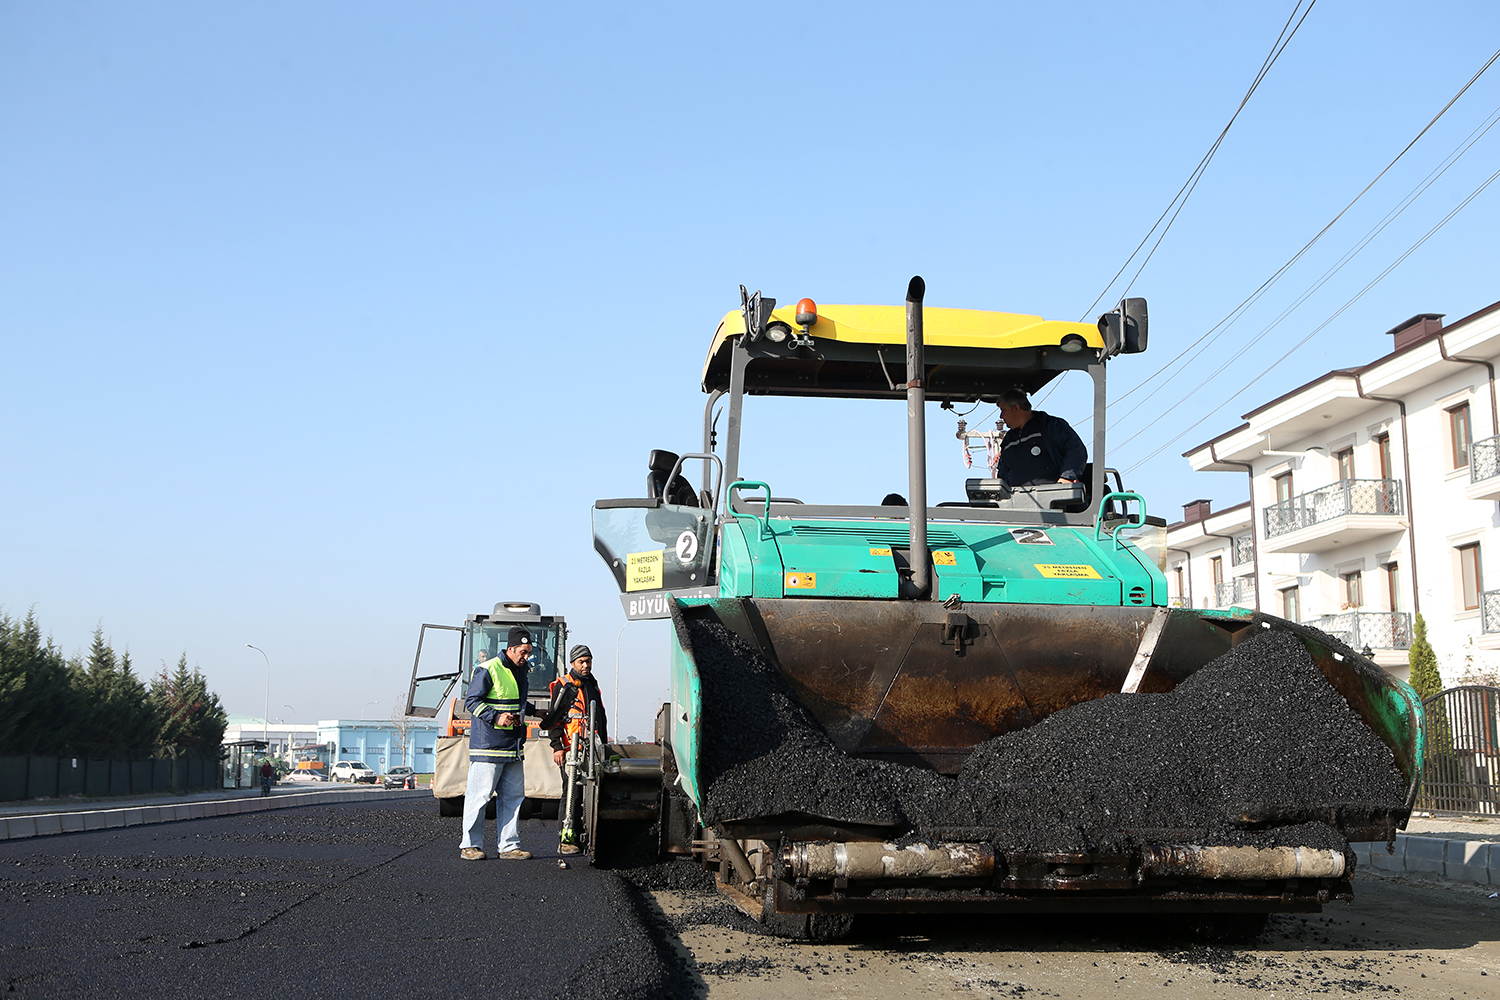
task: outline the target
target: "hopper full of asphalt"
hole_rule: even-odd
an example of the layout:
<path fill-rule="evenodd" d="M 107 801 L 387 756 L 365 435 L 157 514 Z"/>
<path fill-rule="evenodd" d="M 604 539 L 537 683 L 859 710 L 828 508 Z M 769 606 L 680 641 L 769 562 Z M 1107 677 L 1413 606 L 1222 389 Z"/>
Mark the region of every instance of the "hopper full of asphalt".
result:
<path fill-rule="evenodd" d="M 690 620 L 686 626 L 702 681 L 704 743 L 700 754 L 706 824 L 796 813 L 837 823 L 878 825 L 906 838 L 986 840 L 1002 850 L 1109 852 L 1186 836 L 1200 844 L 1251 844 L 1345 848 L 1344 837 L 1319 821 L 1251 831 L 1240 820 L 1247 812 L 1293 818 L 1324 816 L 1330 808 L 1400 809 L 1407 787 L 1389 749 L 1324 679 L 1302 643 L 1292 634 L 1270 629 L 1248 639 L 1163 694 L 1116 694 L 1059 711 L 1032 727 L 978 744 L 956 779 L 900 764 L 854 758 L 839 750 L 760 650 L 716 621 Z"/>

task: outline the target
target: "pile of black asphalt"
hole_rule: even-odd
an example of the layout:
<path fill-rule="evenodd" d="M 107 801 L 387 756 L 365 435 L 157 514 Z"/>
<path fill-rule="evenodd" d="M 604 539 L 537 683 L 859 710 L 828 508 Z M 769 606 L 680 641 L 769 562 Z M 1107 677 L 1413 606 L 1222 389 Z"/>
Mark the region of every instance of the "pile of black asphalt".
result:
<path fill-rule="evenodd" d="M 778 670 L 749 643 L 715 621 L 687 622 L 702 682 L 703 728 L 715 736 L 703 743 L 704 822 L 790 814 L 889 828 L 894 838 L 984 840 L 1003 850 L 1110 852 L 1187 835 L 1200 844 L 1348 848 L 1343 836 L 1320 821 L 1277 826 L 1245 822 L 1244 817 L 1311 817 L 1335 809 L 1370 810 L 1401 808 L 1407 788 L 1389 749 L 1324 679 L 1302 643 L 1292 634 L 1269 629 L 1249 638 L 1163 694 L 1116 694 L 1061 710 L 1032 727 L 977 745 L 956 779 L 900 764 L 857 759 L 840 751 L 795 696 Z"/>
<path fill-rule="evenodd" d="M 425 797 L 278 810 L 155 825 L 0 842 L 0 992 L 39 997 L 404 997 L 505 996 L 583 998 L 689 997 L 695 987 L 684 962 L 663 938 L 645 894 L 626 881 L 577 859 L 560 868 L 555 823 L 522 821 L 522 845 L 537 855 L 530 861 L 494 860 L 494 822 L 487 823 L 491 860 L 472 862 L 458 858 L 460 819 L 438 817 L 434 800 Z"/>

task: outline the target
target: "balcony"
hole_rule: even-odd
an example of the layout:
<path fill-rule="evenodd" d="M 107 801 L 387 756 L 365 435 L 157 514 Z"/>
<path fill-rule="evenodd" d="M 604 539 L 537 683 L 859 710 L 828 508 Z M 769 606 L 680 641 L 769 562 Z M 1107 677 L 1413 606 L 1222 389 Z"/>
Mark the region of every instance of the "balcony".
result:
<path fill-rule="evenodd" d="M 1254 548 L 1253 537 L 1251 533 L 1247 532 L 1233 537 L 1232 548 L 1232 565 L 1239 566 L 1252 562 L 1254 557 Z"/>
<path fill-rule="evenodd" d="M 1500 590 L 1482 592 L 1480 603 L 1482 632 L 1486 634 L 1500 633 Z"/>
<path fill-rule="evenodd" d="M 1469 454 L 1469 463 L 1470 480 L 1466 488 L 1466 494 L 1471 500 L 1500 501 L 1500 438 L 1492 437 L 1471 443 Z"/>
<path fill-rule="evenodd" d="M 1255 604 L 1253 577 L 1237 577 L 1214 586 L 1215 608 L 1225 608 L 1235 605 L 1253 608 Z"/>
<path fill-rule="evenodd" d="M 1272 552 L 1315 553 L 1401 531 L 1406 527 L 1401 482 L 1395 479 L 1343 480 L 1265 508 L 1265 549 Z"/>
<path fill-rule="evenodd" d="M 1412 637 L 1411 614 L 1404 612 L 1358 612 L 1353 611 L 1309 620 L 1305 624 L 1328 633 L 1357 651 L 1368 645 L 1372 649 L 1409 649 Z"/>

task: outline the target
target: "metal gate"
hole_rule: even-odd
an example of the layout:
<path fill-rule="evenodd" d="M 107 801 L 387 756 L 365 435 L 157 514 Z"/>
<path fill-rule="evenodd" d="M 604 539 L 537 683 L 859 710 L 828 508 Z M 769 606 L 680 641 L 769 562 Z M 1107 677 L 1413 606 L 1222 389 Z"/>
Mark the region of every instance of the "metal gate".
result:
<path fill-rule="evenodd" d="M 1425 810 L 1490 815 L 1500 814 L 1500 686 L 1465 686 L 1444 691 L 1424 702 L 1427 743 L 1422 788 L 1416 807 Z"/>

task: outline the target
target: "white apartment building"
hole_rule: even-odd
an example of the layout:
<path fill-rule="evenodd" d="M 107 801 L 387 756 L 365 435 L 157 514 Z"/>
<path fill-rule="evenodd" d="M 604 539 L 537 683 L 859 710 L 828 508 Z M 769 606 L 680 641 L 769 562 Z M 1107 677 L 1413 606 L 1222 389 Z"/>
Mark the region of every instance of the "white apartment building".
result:
<path fill-rule="evenodd" d="M 1414 613 L 1422 613 L 1446 686 L 1468 674 L 1492 672 L 1500 665 L 1500 418 L 1496 405 L 1495 366 L 1500 360 L 1500 307 L 1500 301 L 1446 327 L 1440 314 L 1420 314 L 1385 334 L 1393 338 L 1389 353 L 1364 366 L 1331 371 L 1243 416 L 1246 422 L 1184 453 L 1194 469 L 1247 476 L 1250 502 L 1213 515 L 1204 501 L 1187 505 L 1183 521 L 1169 528 L 1167 574 L 1172 594 L 1199 607 L 1250 606 L 1332 632 L 1357 649 L 1369 648 L 1378 664 L 1404 678 Z"/>
<path fill-rule="evenodd" d="M 1172 606 L 1199 608 L 1255 607 L 1254 569 L 1255 552 L 1250 505 L 1248 501 L 1219 512 L 1212 512 L 1210 500 L 1199 499 L 1184 505 L 1184 520 L 1168 526 L 1165 570 Z"/>

